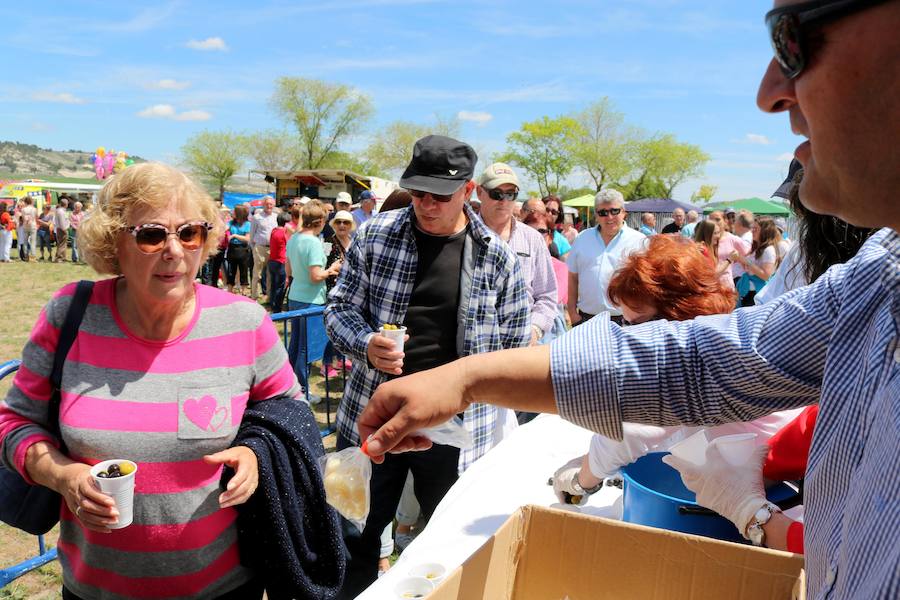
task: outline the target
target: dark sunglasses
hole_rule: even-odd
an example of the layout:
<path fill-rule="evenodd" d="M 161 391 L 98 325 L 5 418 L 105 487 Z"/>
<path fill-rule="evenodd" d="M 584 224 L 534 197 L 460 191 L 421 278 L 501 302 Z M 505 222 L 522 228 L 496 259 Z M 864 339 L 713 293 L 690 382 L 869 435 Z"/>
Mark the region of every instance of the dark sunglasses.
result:
<path fill-rule="evenodd" d="M 785 77 L 792 79 L 798 77 L 809 61 L 809 50 L 804 30 L 811 25 L 820 25 L 881 3 L 886 0 L 813 0 L 808 2 L 776 8 L 766 13 L 765 18 L 775 56 Z"/>
<path fill-rule="evenodd" d="M 518 190 L 510 192 L 505 192 L 498 189 L 490 189 L 492 190 L 487 190 L 487 194 L 491 199 L 499 201 L 515 201 L 518 196 Z"/>
<path fill-rule="evenodd" d="M 610 215 L 615 216 L 619 215 L 623 209 L 621 208 L 612 208 L 610 209 L 600 209 L 596 210 L 597 215 L 601 217 L 606 217 Z"/>
<path fill-rule="evenodd" d="M 344 220 L 335 220 L 334 223 L 338 225 L 351 225 L 352 223 L 352 221 Z"/>
<path fill-rule="evenodd" d="M 166 244 L 169 236 L 175 236 L 185 251 L 195 251 L 200 250 L 207 239 L 208 232 L 212 229 L 212 225 L 204 221 L 187 222 L 180 226 L 173 232 L 169 231 L 165 226 L 157 223 L 149 223 L 128 227 L 127 231 L 133 236 L 139 250 L 146 254 L 154 254 L 162 251 Z"/>
<path fill-rule="evenodd" d="M 434 194 L 429 192 L 418 190 L 408 190 L 411 195 L 415 198 L 419 199 L 423 199 L 426 195 L 430 196 L 433 200 L 437 202 L 446 203 L 452 200 L 453 194 L 446 195 L 440 194 Z"/>
<path fill-rule="evenodd" d="M 552 215 L 557 216 L 559 215 L 559 210 L 550 208 L 546 208 L 547 212 Z"/>

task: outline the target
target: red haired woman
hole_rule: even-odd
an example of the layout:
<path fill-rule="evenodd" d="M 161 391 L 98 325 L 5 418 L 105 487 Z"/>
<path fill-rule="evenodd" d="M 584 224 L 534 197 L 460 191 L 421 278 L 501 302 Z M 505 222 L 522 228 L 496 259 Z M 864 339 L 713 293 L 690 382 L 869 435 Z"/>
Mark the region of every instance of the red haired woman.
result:
<path fill-rule="evenodd" d="M 696 244 L 680 236 L 657 235 L 650 238 L 646 250 L 629 255 L 612 278 L 608 290 L 609 299 L 620 306 L 625 320 L 631 325 L 658 319 L 681 321 L 704 315 L 729 313 L 735 308 L 737 295 L 734 289 L 724 285 L 711 261 L 699 251 Z M 612 440 L 600 435 L 593 436 L 588 454 L 572 459 L 557 470 L 553 478 L 554 491 L 562 502 L 565 494 L 586 496 L 600 489 L 604 478 L 612 475 L 622 467 L 653 451 L 661 451 L 701 429 L 697 427 L 661 427 L 623 423 L 623 441 Z M 775 413 L 748 423 L 730 423 L 706 429 L 708 439 L 739 433 L 757 433 L 756 444 L 761 445 L 798 415 L 802 409 Z"/>

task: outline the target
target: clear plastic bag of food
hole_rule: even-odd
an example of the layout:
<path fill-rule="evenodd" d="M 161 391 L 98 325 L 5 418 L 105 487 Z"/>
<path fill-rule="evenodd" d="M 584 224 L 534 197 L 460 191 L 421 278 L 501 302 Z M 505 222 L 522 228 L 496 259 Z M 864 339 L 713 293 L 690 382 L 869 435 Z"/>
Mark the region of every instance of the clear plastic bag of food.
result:
<path fill-rule="evenodd" d="M 431 440 L 434 444 L 448 445 L 462 449 L 469 449 L 473 447 L 473 440 L 468 430 L 466 430 L 461 419 L 457 415 L 450 420 L 437 426 L 415 432 L 413 435 L 426 437 Z"/>
<path fill-rule="evenodd" d="M 319 458 L 319 464 L 323 474 L 323 479 L 327 502 L 332 506 L 345 518 L 357 526 L 362 532 L 368 515 L 370 504 L 370 495 L 369 484 L 372 470 L 371 461 L 359 447 L 351 447 Z"/>

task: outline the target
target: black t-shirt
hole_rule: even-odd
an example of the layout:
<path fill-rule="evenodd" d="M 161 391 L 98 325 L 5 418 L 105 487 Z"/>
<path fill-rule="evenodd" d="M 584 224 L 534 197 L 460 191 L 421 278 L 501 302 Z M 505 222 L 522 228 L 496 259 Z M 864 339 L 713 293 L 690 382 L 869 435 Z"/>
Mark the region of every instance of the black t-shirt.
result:
<path fill-rule="evenodd" d="M 672 222 L 665 226 L 662 230 L 662 234 L 673 234 L 681 232 L 681 227 L 676 224 L 677 223 Z"/>
<path fill-rule="evenodd" d="M 410 338 L 405 345 L 404 374 L 410 374 L 445 364 L 458 358 L 456 346 L 461 266 L 468 226 L 461 232 L 448 236 L 432 236 L 414 227 L 418 258 L 415 280 L 404 325 Z"/>

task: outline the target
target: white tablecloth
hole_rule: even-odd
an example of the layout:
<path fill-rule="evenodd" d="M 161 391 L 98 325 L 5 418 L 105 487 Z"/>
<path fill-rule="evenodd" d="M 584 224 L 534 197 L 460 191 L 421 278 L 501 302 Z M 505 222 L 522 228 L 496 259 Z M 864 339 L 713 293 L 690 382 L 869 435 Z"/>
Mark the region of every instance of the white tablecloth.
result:
<path fill-rule="evenodd" d="M 520 507 L 528 504 L 561 507 L 547 482 L 557 468 L 570 459 L 587 453 L 592 433 L 552 415 L 543 415 L 517 429 L 464 473 L 438 506 L 429 524 L 407 548 L 393 567 L 359 596 L 360 600 L 394 599 L 394 586 L 409 574 L 409 570 L 418 564 L 430 562 L 442 563 L 450 573 L 470 556 Z M 605 486 L 601 491 L 591 496 L 585 506 L 564 508 L 602 517 L 621 518 L 621 489 Z"/>

